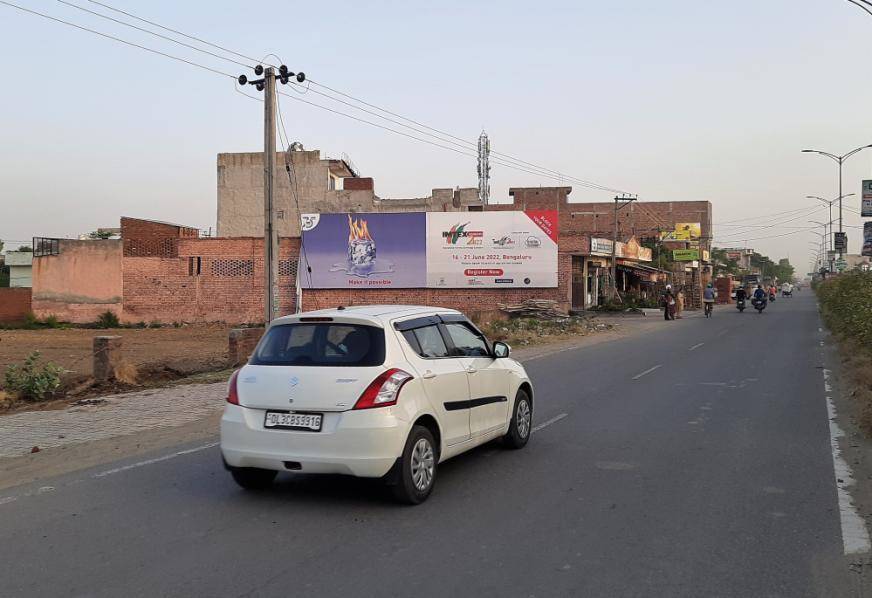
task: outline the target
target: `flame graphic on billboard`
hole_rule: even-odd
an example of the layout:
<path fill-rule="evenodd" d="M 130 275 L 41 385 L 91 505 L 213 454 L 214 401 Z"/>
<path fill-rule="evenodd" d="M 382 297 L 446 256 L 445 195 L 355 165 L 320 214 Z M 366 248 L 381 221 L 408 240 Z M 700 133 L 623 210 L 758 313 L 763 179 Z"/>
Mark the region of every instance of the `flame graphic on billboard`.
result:
<path fill-rule="evenodd" d="M 364 240 L 372 241 L 373 240 L 368 230 L 367 221 L 362 218 L 358 220 L 352 219 L 351 215 L 348 215 L 349 233 L 349 242 Z"/>
<path fill-rule="evenodd" d="M 352 219 L 351 215 L 348 215 L 349 235 L 347 254 L 347 260 L 349 269 L 360 274 L 368 274 L 372 269 L 376 260 L 376 245 L 368 230 L 367 222 L 362 218 L 358 220 Z"/>

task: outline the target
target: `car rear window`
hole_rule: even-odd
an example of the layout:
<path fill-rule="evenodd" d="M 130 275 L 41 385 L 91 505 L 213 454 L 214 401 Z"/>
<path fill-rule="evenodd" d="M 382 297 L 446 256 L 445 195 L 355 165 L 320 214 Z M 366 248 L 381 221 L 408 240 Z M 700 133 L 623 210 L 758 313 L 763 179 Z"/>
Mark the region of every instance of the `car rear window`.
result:
<path fill-rule="evenodd" d="M 272 326 L 258 345 L 250 361 L 251 365 L 322 366 L 368 367 L 382 365 L 385 360 L 385 339 L 383 329 L 374 326 L 340 323 L 297 323 Z"/>

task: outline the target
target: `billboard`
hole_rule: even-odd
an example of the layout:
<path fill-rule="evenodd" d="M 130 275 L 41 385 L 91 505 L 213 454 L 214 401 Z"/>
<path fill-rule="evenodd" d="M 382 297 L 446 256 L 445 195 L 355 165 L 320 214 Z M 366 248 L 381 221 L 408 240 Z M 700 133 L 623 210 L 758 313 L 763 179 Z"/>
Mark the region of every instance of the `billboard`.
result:
<path fill-rule="evenodd" d="M 840 253 L 844 253 L 848 251 L 848 246 L 847 233 L 843 232 L 834 232 L 834 246 L 836 251 Z"/>
<path fill-rule="evenodd" d="M 696 248 L 692 249 L 679 249 L 673 250 L 673 261 L 695 261 L 700 259 L 699 253 L 699 249 Z"/>
<path fill-rule="evenodd" d="M 682 241 L 697 240 L 701 238 L 701 223 L 693 223 L 683 222 L 681 223 L 676 223 L 673 231 L 664 232 L 661 239 L 665 240 L 684 240 Z"/>
<path fill-rule="evenodd" d="M 866 256 L 872 256 L 872 222 L 865 222 L 864 225 L 864 239 L 861 252 L 861 255 Z"/>
<path fill-rule="evenodd" d="M 862 180 L 861 197 L 861 217 L 872 217 L 872 180 Z"/>
<path fill-rule="evenodd" d="M 306 214 L 302 216 L 302 267 L 297 271 L 304 272 L 307 264 L 312 274 L 300 275 L 303 288 L 418 288 L 426 285 L 426 215 L 422 213 L 341 213 L 337 214 Z"/>
<path fill-rule="evenodd" d="M 427 286 L 437 288 L 558 287 L 558 256 L 557 247 L 558 211 L 531 210 L 527 211 L 460 212 L 432 212 L 427 214 Z"/>

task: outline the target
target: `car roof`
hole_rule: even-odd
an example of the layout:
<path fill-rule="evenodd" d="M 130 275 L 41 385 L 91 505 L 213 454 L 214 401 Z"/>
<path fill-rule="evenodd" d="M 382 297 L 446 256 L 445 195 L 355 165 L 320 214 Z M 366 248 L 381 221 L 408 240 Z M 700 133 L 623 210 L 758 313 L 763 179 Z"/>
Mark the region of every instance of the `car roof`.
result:
<path fill-rule="evenodd" d="M 364 319 L 378 320 L 384 323 L 400 318 L 420 316 L 434 314 L 458 314 L 462 313 L 453 309 L 428 306 L 410 305 L 355 305 L 346 307 L 325 309 L 284 316 L 274 322 L 293 321 L 300 317 L 354 317 Z"/>

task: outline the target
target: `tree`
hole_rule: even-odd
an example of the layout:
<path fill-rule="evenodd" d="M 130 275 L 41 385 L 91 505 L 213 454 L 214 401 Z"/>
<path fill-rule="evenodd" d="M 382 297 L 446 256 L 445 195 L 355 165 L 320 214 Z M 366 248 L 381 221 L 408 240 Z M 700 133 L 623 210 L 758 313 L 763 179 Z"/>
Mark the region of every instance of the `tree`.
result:
<path fill-rule="evenodd" d="M 711 260 L 714 265 L 714 270 L 715 276 L 722 274 L 729 276 L 737 276 L 742 272 L 736 260 L 729 258 L 725 249 L 713 248 L 712 247 Z"/>
<path fill-rule="evenodd" d="M 17 251 L 24 252 L 31 252 L 33 251 L 31 246 L 29 245 L 22 245 L 18 247 Z"/>
<path fill-rule="evenodd" d="M 110 238 L 114 234 L 110 231 L 107 231 L 98 229 L 98 230 L 92 232 L 88 234 L 88 238 L 96 240 L 105 240 Z"/>
<path fill-rule="evenodd" d="M 0 251 L 2 251 L 4 246 L 4 243 L 1 239 L 0 241 Z"/>

